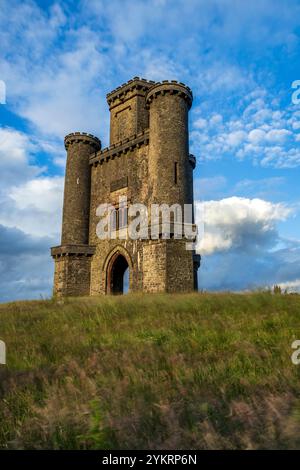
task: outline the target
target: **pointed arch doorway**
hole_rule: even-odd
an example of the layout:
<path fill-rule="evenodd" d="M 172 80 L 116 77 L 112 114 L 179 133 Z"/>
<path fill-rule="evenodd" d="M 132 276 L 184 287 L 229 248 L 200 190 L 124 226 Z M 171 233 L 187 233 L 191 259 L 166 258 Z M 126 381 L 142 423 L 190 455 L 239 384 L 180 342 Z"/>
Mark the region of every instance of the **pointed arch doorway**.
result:
<path fill-rule="evenodd" d="M 112 256 L 107 266 L 107 293 L 116 295 L 125 294 L 129 291 L 129 272 L 130 268 L 127 260 L 125 256 L 117 250 Z"/>

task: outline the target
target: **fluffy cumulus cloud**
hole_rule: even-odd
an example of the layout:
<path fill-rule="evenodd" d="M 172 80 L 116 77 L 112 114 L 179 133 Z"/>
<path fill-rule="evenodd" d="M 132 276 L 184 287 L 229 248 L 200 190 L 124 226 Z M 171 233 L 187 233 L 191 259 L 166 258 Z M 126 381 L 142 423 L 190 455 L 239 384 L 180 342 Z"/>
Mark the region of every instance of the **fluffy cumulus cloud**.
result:
<path fill-rule="evenodd" d="M 266 247 L 270 248 L 277 236 L 276 227 L 276 222 L 284 220 L 291 214 L 291 209 L 281 204 L 275 204 L 259 199 L 249 199 L 237 197 L 233 197 L 217 201 L 208 201 L 200 203 L 196 203 L 196 214 L 199 214 L 198 221 L 202 216 L 204 225 L 203 236 L 199 238 L 198 250 L 205 255 L 231 249 L 241 249 L 254 251 L 258 248 Z"/>
<path fill-rule="evenodd" d="M 62 207 L 63 177 L 41 177 L 27 181 L 24 185 L 13 186 L 8 194 L 8 207 L 12 210 L 8 211 L 4 210 L 0 216 L 0 220 L 8 226 L 13 226 L 17 227 L 25 232 L 35 236 L 56 236 L 60 230 L 61 224 L 60 212 Z"/>
<path fill-rule="evenodd" d="M 203 266 L 200 275 L 200 283 L 203 288 L 220 290 L 227 289 L 241 290 L 246 288 L 263 287 L 275 284 L 281 284 L 293 288 L 300 274 L 300 242 L 285 240 L 278 234 L 277 224 L 294 215 L 294 209 L 285 205 L 272 203 L 261 199 L 250 199 L 238 197 L 230 197 L 219 201 L 213 200 L 196 203 L 196 216 L 200 231 L 197 251 L 203 255 Z"/>
<path fill-rule="evenodd" d="M 36 156 L 39 146 L 25 134 L 10 128 L 0 128 L 0 165 L 1 171 L 0 180 L 1 184 L 0 191 L 1 210 L 0 215 L 0 224 L 22 230 L 28 234 L 38 236 L 52 236 L 57 234 L 59 230 L 59 214 L 62 204 L 63 176 L 45 176 L 47 168 L 38 164 Z"/>

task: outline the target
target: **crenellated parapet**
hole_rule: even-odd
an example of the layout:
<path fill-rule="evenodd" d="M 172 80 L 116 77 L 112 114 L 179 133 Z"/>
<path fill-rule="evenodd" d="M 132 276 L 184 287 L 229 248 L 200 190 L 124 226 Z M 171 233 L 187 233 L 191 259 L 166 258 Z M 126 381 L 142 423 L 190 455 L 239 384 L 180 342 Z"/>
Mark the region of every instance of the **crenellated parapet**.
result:
<path fill-rule="evenodd" d="M 148 145 L 149 141 L 149 129 L 134 135 L 108 147 L 98 152 L 90 157 L 90 165 L 102 164 L 117 157 L 119 157 L 128 152 L 143 145 Z"/>
<path fill-rule="evenodd" d="M 66 150 L 68 150 L 69 146 L 75 143 L 83 143 L 89 145 L 94 151 L 98 151 L 101 150 L 101 143 L 100 139 L 93 135 L 88 133 L 80 132 L 74 132 L 69 134 L 65 136 L 64 142 Z"/>
<path fill-rule="evenodd" d="M 151 80 L 147 80 L 143 78 L 138 77 L 134 77 L 134 78 L 123 84 L 112 91 L 106 95 L 108 105 L 111 109 L 116 106 L 128 99 L 131 98 L 137 94 L 144 96 L 149 89 L 154 86 L 156 82 Z"/>
<path fill-rule="evenodd" d="M 187 101 L 189 110 L 191 106 L 193 99 L 193 95 L 191 89 L 183 83 L 175 80 L 170 81 L 166 81 L 158 82 L 153 86 L 149 90 L 146 96 L 146 103 L 148 108 L 152 101 L 159 96 L 168 94 L 181 96 L 183 99 Z"/>

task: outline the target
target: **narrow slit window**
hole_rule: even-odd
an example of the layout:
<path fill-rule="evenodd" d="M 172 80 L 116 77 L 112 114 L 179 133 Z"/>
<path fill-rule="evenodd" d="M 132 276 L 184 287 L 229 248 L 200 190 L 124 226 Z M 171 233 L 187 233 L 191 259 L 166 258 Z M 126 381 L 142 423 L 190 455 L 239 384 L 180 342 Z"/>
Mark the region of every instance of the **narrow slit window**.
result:
<path fill-rule="evenodd" d="M 115 209 L 111 211 L 110 216 L 111 220 L 110 222 L 111 226 L 111 230 L 113 231 L 117 230 L 118 226 L 118 208 L 113 208 Z"/>
<path fill-rule="evenodd" d="M 128 210 L 127 206 L 123 206 L 123 205 L 119 207 L 119 212 L 118 210 L 119 218 L 119 228 L 123 228 L 127 226 L 127 210 Z"/>
<path fill-rule="evenodd" d="M 175 162 L 174 165 L 174 184 L 176 185 L 178 182 L 178 162 Z"/>
<path fill-rule="evenodd" d="M 111 211 L 110 218 L 111 229 L 112 231 L 116 231 L 125 227 L 128 225 L 128 209 L 127 205 L 121 205 L 116 207 Z"/>

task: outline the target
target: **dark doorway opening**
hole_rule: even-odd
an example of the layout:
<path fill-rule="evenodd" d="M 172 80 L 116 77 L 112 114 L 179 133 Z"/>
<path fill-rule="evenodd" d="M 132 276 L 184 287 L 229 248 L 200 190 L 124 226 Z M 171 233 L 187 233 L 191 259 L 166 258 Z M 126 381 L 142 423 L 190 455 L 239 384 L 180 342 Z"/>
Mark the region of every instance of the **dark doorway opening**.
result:
<path fill-rule="evenodd" d="M 110 263 L 108 269 L 108 289 L 109 293 L 114 294 L 124 294 L 128 292 L 129 276 L 129 268 L 128 263 L 125 257 L 118 252 L 113 258 Z"/>

